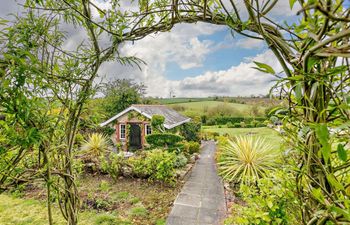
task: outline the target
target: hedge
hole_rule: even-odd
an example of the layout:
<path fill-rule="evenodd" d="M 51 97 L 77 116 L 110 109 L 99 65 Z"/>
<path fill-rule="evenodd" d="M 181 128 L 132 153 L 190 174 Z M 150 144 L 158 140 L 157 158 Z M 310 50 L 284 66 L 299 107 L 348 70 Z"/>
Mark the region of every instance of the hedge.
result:
<path fill-rule="evenodd" d="M 267 119 L 264 117 L 233 117 L 225 116 L 222 116 L 218 117 L 214 117 L 207 120 L 207 124 L 205 125 L 224 125 L 228 123 L 235 124 L 241 123 L 242 122 L 246 122 L 244 123 L 249 124 L 254 120 L 258 122 L 263 122 Z"/>
<path fill-rule="evenodd" d="M 147 143 L 151 145 L 151 146 L 158 147 L 172 146 L 181 141 L 184 139 L 183 137 L 175 134 L 167 133 L 159 133 L 157 134 L 151 134 L 146 136 Z"/>

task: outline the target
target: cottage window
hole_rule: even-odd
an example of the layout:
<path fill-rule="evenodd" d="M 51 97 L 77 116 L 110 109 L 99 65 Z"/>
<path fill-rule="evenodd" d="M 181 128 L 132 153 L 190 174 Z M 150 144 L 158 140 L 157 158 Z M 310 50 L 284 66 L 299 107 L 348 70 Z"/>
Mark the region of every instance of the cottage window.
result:
<path fill-rule="evenodd" d="M 147 124 L 146 125 L 145 127 L 146 131 L 146 135 L 148 135 L 152 133 L 152 129 L 151 125 Z"/>
<path fill-rule="evenodd" d="M 120 124 L 120 130 L 119 128 L 120 134 L 120 139 L 125 139 L 126 137 L 126 125 L 124 124 Z"/>

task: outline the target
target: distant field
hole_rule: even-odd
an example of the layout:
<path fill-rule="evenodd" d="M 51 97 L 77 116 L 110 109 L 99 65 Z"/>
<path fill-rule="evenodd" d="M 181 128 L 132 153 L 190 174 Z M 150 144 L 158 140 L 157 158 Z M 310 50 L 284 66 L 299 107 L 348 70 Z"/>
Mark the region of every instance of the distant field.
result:
<path fill-rule="evenodd" d="M 242 103 L 250 105 L 256 104 L 259 105 L 264 105 L 266 106 L 271 105 L 275 105 L 281 103 L 281 100 L 275 99 L 266 98 L 246 97 L 206 97 L 202 98 L 160 98 L 152 99 L 156 102 L 160 104 L 171 104 L 182 103 L 195 102 L 212 101 L 225 102 L 238 103 Z"/>
<path fill-rule="evenodd" d="M 192 115 L 212 114 L 221 110 L 228 111 L 229 116 L 250 116 L 250 113 L 253 106 L 252 105 L 235 103 L 216 101 L 199 101 L 201 102 L 197 102 L 177 103 L 171 104 L 171 107 L 178 111 L 182 112 L 187 115 L 191 116 Z M 263 114 L 265 108 L 262 106 L 258 106 L 259 113 Z"/>
<path fill-rule="evenodd" d="M 280 137 L 278 132 L 272 129 L 264 127 L 258 128 L 219 128 L 216 126 L 203 126 L 202 128 L 204 132 L 216 132 L 220 134 L 220 135 L 229 134 L 230 136 L 247 135 L 253 135 L 253 136 L 265 138 L 267 142 L 274 146 L 276 146 L 276 148 L 280 148 L 282 138 Z"/>
<path fill-rule="evenodd" d="M 213 97 L 210 97 L 206 98 L 169 98 L 157 99 L 156 101 L 160 102 L 158 103 L 161 104 L 174 104 L 178 103 L 195 102 L 206 101 L 210 101 L 214 99 Z"/>

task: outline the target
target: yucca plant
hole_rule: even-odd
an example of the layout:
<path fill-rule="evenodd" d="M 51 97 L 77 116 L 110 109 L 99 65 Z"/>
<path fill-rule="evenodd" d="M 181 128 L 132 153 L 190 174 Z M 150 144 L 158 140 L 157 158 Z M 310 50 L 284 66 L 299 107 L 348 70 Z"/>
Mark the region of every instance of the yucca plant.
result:
<path fill-rule="evenodd" d="M 250 135 L 248 136 L 239 136 L 232 140 L 228 140 L 221 148 L 221 152 L 218 158 L 219 173 L 223 178 L 225 180 L 236 183 L 242 183 L 249 184 L 253 181 L 265 176 L 266 172 L 275 168 L 276 167 L 279 155 L 278 151 L 277 151 L 262 138 L 254 138 Z"/>
<path fill-rule="evenodd" d="M 85 140 L 81 148 L 82 152 L 83 150 L 84 155 L 91 157 L 93 159 L 97 159 L 102 155 L 108 150 L 108 137 L 105 135 L 98 133 L 94 133 L 90 134 L 87 140 Z"/>

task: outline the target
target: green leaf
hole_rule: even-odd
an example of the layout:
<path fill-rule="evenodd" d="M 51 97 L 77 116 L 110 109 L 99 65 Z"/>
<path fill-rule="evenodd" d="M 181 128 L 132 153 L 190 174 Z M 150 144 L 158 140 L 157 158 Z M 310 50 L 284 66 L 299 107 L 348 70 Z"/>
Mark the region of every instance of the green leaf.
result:
<path fill-rule="evenodd" d="M 316 188 L 318 189 L 312 189 L 312 190 L 311 192 L 314 197 L 315 198 L 321 202 L 322 204 L 324 201 L 324 197 L 320 188 Z"/>
<path fill-rule="evenodd" d="M 267 200 L 267 206 L 271 209 L 273 207 L 273 203 L 269 200 Z"/>
<path fill-rule="evenodd" d="M 301 100 L 303 96 L 302 95 L 302 87 L 300 82 L 298 82 L 295 87 L 295 96 L 298 103 L 301 104 Z"/>
<path fill-rule="evenodd" d="M 254 67 L 252 68 L 258 69 L 258 70 L 263 72 L 272 74 L 276 74 L 272 67 L 266 64 L 254 61 L 254 62 L 257 66 L 258 67 Z"/>
<path fill-rule="evenodd" d="M 337 149 L 338 156 L 340 160 L 345 161 L 343 162 L 347 161 L 347 153 L 345 149 L 343 144 L 338 144 Z"/>
<path fill-rule="evenodd" d="M 317 138 L 321 144 L 322 146 L 321 151 L 325 161 L 327 162 L 329 160 L 331 153 L 331 146 L 328 142 L 329 140 L 329 136 L 328 129 L 326 124 L 318 124 L 315 128 L 315 130 Z"/>
<path fill-rule="evenodd" d="M 339 182 L 333 174 L 328 174 L 326 177 L 330 184 L 338 190 L 344 190 L 344 186 Z"/>
<path fill-rule="evenodd" d="M 321 143 L 322 144 L 328 143 L 329 136 L 328 129 L 326 124 L 318 124 L 315 128 L 316 135 L 318 139 Z"/>
<path fill-rule="evenodd" d="M 345 218 L 350 219 L 350 211 L 334 206 L 331 206 L 331 210 L 334 212 L 335 212 L 344 216 Z"/>
<path fill-rule="evenodd" d="M 291 9 L 292 9 L 296 1 L 297 0 L 289 0 L 290 8 Z"/>

